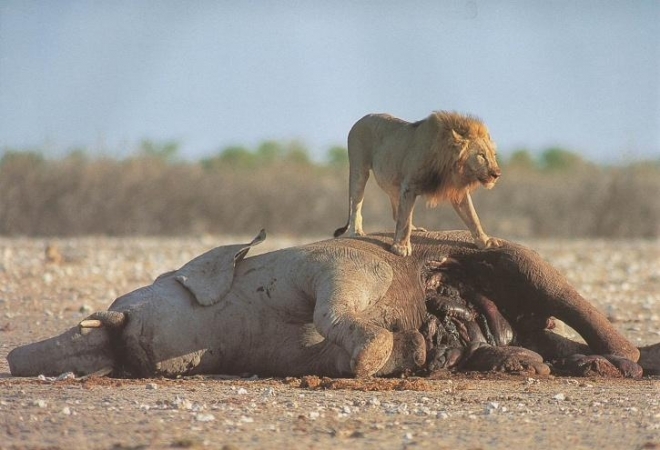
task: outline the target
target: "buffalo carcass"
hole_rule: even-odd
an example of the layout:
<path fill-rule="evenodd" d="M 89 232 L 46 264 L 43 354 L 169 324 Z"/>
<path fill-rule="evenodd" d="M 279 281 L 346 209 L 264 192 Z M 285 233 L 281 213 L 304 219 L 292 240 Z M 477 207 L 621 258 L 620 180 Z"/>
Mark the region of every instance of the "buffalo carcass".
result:
<path fill-rule="evenodd" d="M 409 371 L 419 373 L 445 369 L 525 371 L 542 375 L 548 372 L 547 360 L 562 370 L 636 377 L 659 370 L 660 344 L 637 349 L 594 307 L 576 292 L 561 274 L 526 247 L 507 242 L 498 248 L 478 250 L 467 232 L 433 232 L 413 234 L 413 255 L 404 259 L 389 252 L 392 234 L 375 234 L 360 238 L 333 239 L 249 257 L 245 254 L 266 237 L 263 232 L 250 243 L 215 248 L 173 271 L 159 276 L 152 284 L 120 297 L 106 311 L 93 314 L 77 326 L 54 338 L 16 348 L 8 356 L 11 373 L 17 376 L 54 375 L 70 371 L 80 374 L 102 373 L 143 377 L 200 374 L 256 374 L 262 376 L 298 376 L 308 374 L 331 376 L 381 376 Z M 554 317 L 566 322 L 584 338 L 586 345 L 573 342 L 549 330 Z"/>

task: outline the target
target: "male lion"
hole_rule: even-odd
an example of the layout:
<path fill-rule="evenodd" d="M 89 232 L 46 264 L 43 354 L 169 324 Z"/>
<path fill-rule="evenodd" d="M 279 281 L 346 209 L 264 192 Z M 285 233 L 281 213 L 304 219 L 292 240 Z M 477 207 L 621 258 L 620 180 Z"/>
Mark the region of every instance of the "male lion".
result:
<path fill-rule="evenodd" d="M 479 248 L 487 248 L 501 245 L 499 241 L 486 235 L 482 228 L 469 193 L 481 184 L 491 190 L 501 173 L 496 160 L 496 150 L 487 128 L 481 121 L 473 117 L 451 112 L 440 111 L 433 113 L 423 120 L 411 123 L 387 114 L 369 114 L 354 124 L 348 135 L 348 150 L 350 166 L 349 183 L 349 214 L 348 223 L 335 231 L 334 236 L 338 237 L 348 230 L 350 235 L 364 236 L 361 211 L 364 195 L 364 191 L 371 169 L 378 184 L 389 195 L 396 227 L 391 252 L 401 256 L 411 255 L 410 235 L 412 230 L 423 230 L 412 225 L 412 215 L 416 196 L 425 195 L 428 206 L 435 206 L 442 201 L 449 200 L 460 217 L 467 226 Z"/>

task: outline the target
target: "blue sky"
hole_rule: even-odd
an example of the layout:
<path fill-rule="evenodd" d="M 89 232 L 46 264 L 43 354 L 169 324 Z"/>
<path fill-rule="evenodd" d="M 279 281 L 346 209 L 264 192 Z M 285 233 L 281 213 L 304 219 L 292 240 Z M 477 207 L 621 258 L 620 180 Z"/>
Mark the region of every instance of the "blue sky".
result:
<path fill-rule="evenodd" d="M 620 163 L 635 159 L 660 157 L 660 1 L 437 1 L 195 1 L 4 1 L 0 5 L 0 149 L 39 147 L 54 156 L 80 146 L 116 155 L 129 154 L 142 139 L 178 141 L 186 158 L 208 156 L 229 145 L 254 146 L 265 139 L 302 140 L 319 160 L 331 145 L 345 145 L 346 134 L 354 122 L 368 112 L 387 112 L 413 121 L 424 117 L 433 110 L 444 109 L 473 113 L 485 121 L 504 156 L 521 146 L 537 152 L 551 146 L 562 146 L 592 159 Z"/>

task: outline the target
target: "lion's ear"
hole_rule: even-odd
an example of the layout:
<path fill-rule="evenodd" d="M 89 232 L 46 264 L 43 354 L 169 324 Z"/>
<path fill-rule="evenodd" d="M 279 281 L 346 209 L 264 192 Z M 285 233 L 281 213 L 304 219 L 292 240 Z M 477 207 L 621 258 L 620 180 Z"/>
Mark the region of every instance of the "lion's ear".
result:
<path fill-rule="evenodd" d="M 453 129 L 451 130 L 452 136 L 453 140 L 454 138 L 455 143 L 461 146 L 465 146 L 468 142 L 468 139 L 467 139 Z"/>

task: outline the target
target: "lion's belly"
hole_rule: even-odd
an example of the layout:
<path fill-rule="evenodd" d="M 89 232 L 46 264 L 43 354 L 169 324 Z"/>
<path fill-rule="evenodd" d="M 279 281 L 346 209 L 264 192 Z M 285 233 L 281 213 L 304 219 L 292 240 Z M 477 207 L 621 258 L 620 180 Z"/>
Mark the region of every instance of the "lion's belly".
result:
<path fill-rule="evenodd" d="M 406 175 L 406 160 L 412 156 L 409 154 L 410 146 L 407 139 L 400 139 L 384 139 L 376 149 L 374 149 L 372 164 L 372 168 L 374 176 L 379 186 L 389 194 L 393 194 L 397 195 Z M 395 137 L 401 137 L 396 134 Z"/>

